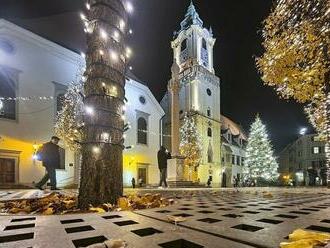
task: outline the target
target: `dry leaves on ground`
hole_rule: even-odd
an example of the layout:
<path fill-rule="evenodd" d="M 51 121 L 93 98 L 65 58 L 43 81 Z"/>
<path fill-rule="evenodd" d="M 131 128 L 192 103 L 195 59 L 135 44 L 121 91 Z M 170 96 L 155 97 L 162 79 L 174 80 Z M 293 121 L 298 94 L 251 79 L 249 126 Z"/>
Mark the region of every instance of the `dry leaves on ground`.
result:
<path fill-rule="evenodd" d="M 289 235 L 289 241 L 291 242 L 282 242 L 280 245 L 281 248 L 312 248 L 323 247 L 327 245 L 329 243 L 330 239 L 330 234 L 305 231 L 301 229 L 296 229 L 293 233 Z"/>
<path fill-rule="evenodd" d="M 120 198 L 116 206 L 109 203 L 105 203 L 95 207 L 91 206 L 90 211 L 82 211 L 77 208 L 77 196 L 75 195 L 62 194 L 57 192 L 54 192 L 46 197 L 37 199 L 21 200 L 11 201 L 0 203 L 0 213 L 15 214 L 38 214 L 47 215 L 58 214 L 81 213 L 87 212 L 102 213 L 116 210 L 117 211 L 136 210 L 141 209 L 165 207 L 174 203 L 174 200 L 165 198 L 158 194 L 130 195 Z"/>

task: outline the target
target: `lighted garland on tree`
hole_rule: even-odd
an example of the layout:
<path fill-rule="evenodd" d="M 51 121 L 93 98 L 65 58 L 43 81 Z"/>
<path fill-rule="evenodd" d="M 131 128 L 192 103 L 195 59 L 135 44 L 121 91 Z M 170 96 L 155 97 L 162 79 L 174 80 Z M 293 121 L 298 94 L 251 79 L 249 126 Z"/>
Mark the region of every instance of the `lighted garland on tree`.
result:
<path fill-rule="evenodd" d="M 80 65 L 75 80 L 71 82 L 65 95 L 64 95 L 62 111 L 61 109 L 57 114 L 57 119 L 55 127 L 55 132 L 58 137 L 60 137 L 69 148 L 74 151 L 79 151 L 81 147 L 80 144 L 82 137 L 83 117 L 84 113 L 83 94 L 83 85 L 85 79 L 83 75 L 85 71 L 84 65 Z"/>
<path fill-rule="evenodd" d="M 202 139 L 197 129 L 193 116 L 192 116 L 187 113 L 185 113 L 184 117 L 183 122 L 180 128 L 180 143 L 179 150 L 181 155 L 185 157 L 185 165 L 188 166 L 189 176 L 191 176 L 192 170 L 197 168 L 199 165 L 201 160 L 202 148 Z"/>
<path fill-rule="evenodd" d="M 320 139 L 326 141 L 327 153 L 327 166 L 330 167 L 330 126 L 329 122 L 330 114 L 329 96 L 330 92 L 330 12 L 330 1 L 326 0 L 278 0 L 274 9 L 267 19 L 264 22 L 263 36 L 264 40 L 263 44 L 265 51 L 261 58 L 257 58 L 257 66 L 262 75 L 264 83 L 275 88 L 280 97 L 287 98 L 292 98 L 301 103 L 307 103 L 306 111 L 311 122 L 320 135 Z M 328 176 L 330 176 L 330 170 L 328 170 Z"/>
<path fill-rule="evenodd" d="M 130 48 L 126 47 L 126 38 L 129 33 L 127 12 L 132 11 L 132 6 L 128 0 L 89 0 L 86 4 L 86 12 L 81 14 L 81 18 L 84 22 L 87 39 L 86 65 L 84 89 L 84 111 L 81 144 L 82 163 L 81 164 L 81 177 L 79 190 L 78 205 L 80 209 L 88 209 L 90 205 L 98 205 L 104 203 L 108 203 L 115 204 L 123 193 L 123 159 L 125 120 L 125 88 L 127 60 L 131 54 Z"/>
<path fill-rule="evenodd" d="M 262 122 L 258 115 L 254 122 L 251 126 L 246 149 L 246 156 L 244 165 L 243 169 L 244 179 L 247 180 L 257 180 L 257 182 L 265 181 L 270 182 L 276 180 L 278 177 L 278 171 L 277 173 L 278 165 L 276 159 L 273 154 L 273 149 L 267 133 L 265 125 Z"/>

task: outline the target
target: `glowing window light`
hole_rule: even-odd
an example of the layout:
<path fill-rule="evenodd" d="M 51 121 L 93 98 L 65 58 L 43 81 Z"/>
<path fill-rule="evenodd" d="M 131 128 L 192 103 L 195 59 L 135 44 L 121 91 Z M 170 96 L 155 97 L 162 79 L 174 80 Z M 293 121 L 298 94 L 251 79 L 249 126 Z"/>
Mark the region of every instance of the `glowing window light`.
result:
<path fill-rule="evenodd" d="M 89 3 L 86 3 L 86 7 L 89 11 L 90 10 L 90 6 L 91 7 Z"/>
<path fill-rule="evenodd" d="M 100 55 L 104 55 L 104 54 L 103 50 L 101 50 L 99 51 Z"/>
<path fill-rule="evenodd" d="M 131 56 L 132 52 L 131 48 L 127 47 L 126 50 L 126 57 L 130 58 L 129 57 Z"/>
<path fill-rule="evenodd" d="M 129 66 L 129 70 L 133 70 L 133 67 L 131 66 Z"/>
<path fill-rule="evenodd" d="M 133 30 L 131 28 L 129 31 L 129 34 L 133 34 Z"/>

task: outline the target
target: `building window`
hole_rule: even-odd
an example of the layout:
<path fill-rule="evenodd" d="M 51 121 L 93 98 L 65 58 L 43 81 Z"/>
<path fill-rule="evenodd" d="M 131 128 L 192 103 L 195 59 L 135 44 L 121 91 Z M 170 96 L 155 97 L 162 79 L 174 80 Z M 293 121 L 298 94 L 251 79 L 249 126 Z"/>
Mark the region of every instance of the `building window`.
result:
<path fill-rule="evenodd" d="M 202 48 L 206 50 L 207 50 L 207 44 L 205 39 L 203 37 L 202 42 Z"/>
<path fill-rule="evenodd" d="M 236 163 L 236 165 L 240 165 L 240 158 L 241 157 L 237 156 Z"/>
<path fill-rule="evenodd" d="M 244 157 L 242 157 L 241 160 L 241 165 L 244 166 Z"/>
<path fill-rule="evenodd" d="M 313 147 L 312 149 L 312 153 L 315 154 L 319 154 L 320 152 L 320 147 Z"/>
<path fill-rule="evenodd" d="M 142 144 L 147 145 L 147 131 L 148 133 L 147 126 L 147 122 L 145 118 L 141 117 L 138 119 L 138 123 L 137 128 L 138 126 L 137 135 L 138 137 L 137 142 L 138 144 Z"/>
<path fill-rule="evenodd" d="M 65 98 L 65 94 L 58 94 L 56 100 L 56 105 L 57 103 L 56 108 L 57 112 L 59 112 L 63 109 Z"/>
<path fill-rule="evenodd" d="M 1 100 L 0 106 L 1 104 L 2 106 L 0 110 L 0 118 L 8 119 L 12 120 L 16 120 L 16 99 L 15 101 L 16 95 L 16 83 L 4 69 L 0 68 L 0 98 L 4 98 L 5 99 Z"/>
<path fill-rule="evenodd" d="M 212 95 L 212 91 L 208 88 L 206 91 L 208 96 L 211 96 Z"/>
<path fill-rule="evenodd" d="M 209 146 L 207 156 L 208 163 L 212 163 L 213 161 L 213 152 L 211 144 L 209 144 Z"/>
<path fill-rule="evenodd" d="M 209 127 L 207 131 L 207 133 L 208 137 L 212 137 L 212 129 Z"/>
<path fill-rule="evenodd" d="M 231 133 L 228 133 L 228 141 L 231 142 L 232 138 L 232 137 Z"/>
<path fill-rule="evenodd" d="M 186 50 L 187 46 L 187 39 L 184 39 L 181 44 L 181 52 L 185 50 Z"/>
<path fill-rule="evenodd" d="M 298 157 L 301 157 L 302 155 L 302 151 L 298 151 Z"/>
<path fill-rule="evenodd" d="M 144 96 L 140 96 L 139 99 L 140 103 L 144 105 L 145 103 L 146 105 L 146 100 Z"/>
<path fill-rule="evenodd" d="M 210 117 L 211 117 L 211 109 L 209 107 L 207 110 L 207 116 Z"/>
<path fill-rule="evenodd" d="M 235 165 L 235 155 L 232 155 L 232 164 Z"/>

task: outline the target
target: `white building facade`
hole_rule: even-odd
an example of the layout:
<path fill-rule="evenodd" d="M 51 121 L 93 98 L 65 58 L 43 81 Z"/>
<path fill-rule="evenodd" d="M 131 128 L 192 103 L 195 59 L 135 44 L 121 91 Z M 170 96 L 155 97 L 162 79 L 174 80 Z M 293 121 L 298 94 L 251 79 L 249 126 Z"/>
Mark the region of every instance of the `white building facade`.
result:
<path fill-rule="evenodd" d="M 61 106 L 61 100 L 66 91 L 69 82 L 75 79 L 80 64 L 85 62 L 80 55 L 56 44 L 1 18 L 0 23 L 0 147 L 0 185 L 13 185 L 22 184 L 31 185 L 42 177 L 45 172 L 40 162 L 32 159 L 38 145 L 47 142 L 54 133 L 54 127 L 57 112 Z M 127 120 L 131 125 L 131 129 L 127 131 L 125 145 L 132 148 L 124 151 L 124 182 L 126 186 L 130 185 L 132 178 L 142 178 L 145 184 L 156 184 L 159 179 L 157 163 L 157 154 L 160 144 L 160 121 L 164 112 L 146 85 L 132 75 L 128 75 L 125 89 L 128 102 L 126 114 Z M 60 187 L 72 184 L 77 184 L 79 169 L 79 158 L 62 143 L 62 161 L 61 169 L 57 171 L 57 180 Z"/>

